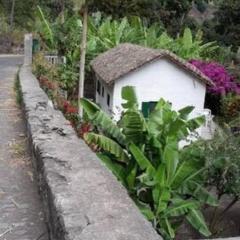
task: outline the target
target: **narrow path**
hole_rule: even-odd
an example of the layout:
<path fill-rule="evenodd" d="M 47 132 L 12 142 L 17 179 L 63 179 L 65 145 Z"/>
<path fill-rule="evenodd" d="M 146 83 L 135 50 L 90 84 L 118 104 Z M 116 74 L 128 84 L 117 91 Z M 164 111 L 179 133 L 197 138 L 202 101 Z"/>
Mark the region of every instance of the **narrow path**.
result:
<path fill-rule="evenodd" d="M 30 157 L 27 151 L 27 144 L 24 125 L 20 109 L 19 108 L 16 103 L 13 89 L 15 76 L 18 69 L 18 65 L 22 63 L 22 57 L 12 56 L 0 56 L 0 240 L 48 240 L 40 198 L 38 194 L 37 185 L 34 180 Z"/>

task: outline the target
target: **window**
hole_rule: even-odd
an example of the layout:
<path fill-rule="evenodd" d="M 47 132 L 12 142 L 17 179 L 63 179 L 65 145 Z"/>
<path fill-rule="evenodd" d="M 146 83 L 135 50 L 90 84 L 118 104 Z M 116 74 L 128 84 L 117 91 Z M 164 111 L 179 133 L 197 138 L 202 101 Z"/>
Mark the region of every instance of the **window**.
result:
<path fill-rule="evenodd" d="M 110 106 L 110 96 L 111 95 L 107 94 L 107 105 Z"/>
<path fill-rule="evenodd" d="M 152 111 L 153 111 L 157 103 L 158 102 L 153 102 L 153 101 L 151 102 L 142 102 L 142 112 L 144 116 L 145 117 L 147 118 Z"/>
<path fill-rule="evenodd" d="M 100 96 L 101 92 L 100 94 L 101 89 L 101 85 L 100 81 L 97 81 L 97 91 Z"/>
<path fill-rule="evenodd" d="M 102 88 L 102 97 L 104 97 L 104 90 L 105 90 L 103 86 Z"/>

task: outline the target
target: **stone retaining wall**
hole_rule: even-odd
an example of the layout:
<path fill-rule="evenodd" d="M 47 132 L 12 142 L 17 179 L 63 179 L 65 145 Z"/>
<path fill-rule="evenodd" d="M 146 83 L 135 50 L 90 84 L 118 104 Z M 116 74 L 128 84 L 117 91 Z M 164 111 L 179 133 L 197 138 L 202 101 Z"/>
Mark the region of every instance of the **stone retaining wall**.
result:
<path fill-rule="evenodd" d="M 161 240 L 162 238 L 157 234 L 148 221 L 144 218 L 128 195 L 126 191 L 111 173 L 81 139 L 78 139 L 69 123 L 64 117 L 61 112 L 53 109 L 47 96 L 40 87 L 37 80 L 31 72 L 31 67 L 26 64 L 20 69 L 20 80 L 23 96 L 24 111 L 27 124 L 28 136 L 30 140 L 34 163 L 42 197 L 44 202 L 46 217 L 50 232 L 51 239 L 56 240 Z"/>

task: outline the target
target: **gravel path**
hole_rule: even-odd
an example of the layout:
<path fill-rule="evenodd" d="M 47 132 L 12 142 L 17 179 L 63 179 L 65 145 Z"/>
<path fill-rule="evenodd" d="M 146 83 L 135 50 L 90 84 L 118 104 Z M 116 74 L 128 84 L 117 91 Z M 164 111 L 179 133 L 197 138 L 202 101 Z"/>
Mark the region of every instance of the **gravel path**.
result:
<path fill-rule="evenodd" d="M 13 88 L 15 75 L 18 69 L 18 65 L 22 63 L 22 57 L 16 56 L 12 56 L 0 55 L 0 240 L 47 240 L 48 238 L 40 198 L 38 194 L 37 186 L 34 180 L 30 157 L 27 151 L 27 144 L 24 125 L 21 112 L 15 101 L 15 97 Z"/>

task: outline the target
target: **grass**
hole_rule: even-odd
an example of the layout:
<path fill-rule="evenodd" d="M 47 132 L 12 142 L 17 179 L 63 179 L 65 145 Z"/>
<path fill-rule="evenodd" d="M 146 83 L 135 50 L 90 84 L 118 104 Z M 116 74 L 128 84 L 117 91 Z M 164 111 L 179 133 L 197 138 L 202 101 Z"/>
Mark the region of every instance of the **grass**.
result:
<path fill-rule="evenodd" d="M 26 140 L 21 140 L 23 141 L 12 142 L 10 146 L 14 154 L 14 155 L 19 156 L 23 156 L 21 157 L 25 156 L 26 152 Z"/>
<path fill-rule="evenodd" d="M 16 101 L 19 106 L 21 106 L 23 101 L 22 96 L 22 92 L 20 82 L 19 75 L 19 71 L 18 71 L 15 77 L 14 85 L 14 89 L 16 96 Z"/>

